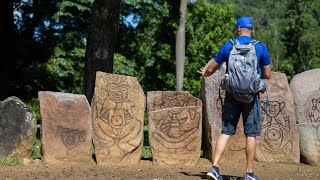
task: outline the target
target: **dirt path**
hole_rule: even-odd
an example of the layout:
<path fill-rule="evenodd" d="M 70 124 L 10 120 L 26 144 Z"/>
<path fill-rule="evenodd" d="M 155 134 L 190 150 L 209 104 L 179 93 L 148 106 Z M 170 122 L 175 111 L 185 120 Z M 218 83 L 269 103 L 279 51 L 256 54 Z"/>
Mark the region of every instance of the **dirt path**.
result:
<path fill-rule="evenodd" d="M 63 166 L 61 165 L 57 166 L 41 164 L 40 165 L 8 166 L 0 166 L 0 180 L 11 179 L 19 179 L 23 180 L 34 179 L 90 179 L 94 180 L 111 179 L 115 179 L 124 180 L 128 179 L 165 180 L 169 180 L 184 179 L 189 180 L 205 179 L 205 175 L 211 164 L 208 160 L 201 158 L 198 165 L 194 167 L 186 166 L 176 166 L 160 167 L 152 164 L 152 162 L 148 160 L 142 160 L 139 165 L 132 167 L 99 166 L 95 164 L 87 164 L 71 166 Z M 267 163 L 255 162 L 255 171 L 259 176 L 261 180 L 278 180 L 282 179 L 287 180 L 320 180 L 320 167 L 312 166 L 301 164 L 271 163 Z M 220 163 L 220 169 L 225 180 L 234 180 L 243 179 L 244 163 L 239 161 L 235 162 L 225 160 Z"/>

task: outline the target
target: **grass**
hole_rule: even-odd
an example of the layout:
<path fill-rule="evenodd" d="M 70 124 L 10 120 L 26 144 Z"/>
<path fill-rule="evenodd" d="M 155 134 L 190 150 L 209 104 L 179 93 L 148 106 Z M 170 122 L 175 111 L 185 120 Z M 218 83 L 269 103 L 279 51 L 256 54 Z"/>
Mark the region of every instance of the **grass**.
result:
<path fill-rule="evenodd" d="M 22 159 L 15 157 L 9 157 L 7 158 L 6 158 L 2 160 L 0 160 L 0 166 L 10 166 L 21 165 L 23 161 L 22 160 Z"/>
<path fill-rule="evenodd" d="M 32 155 L 34 159 L 40 159 L 41 157 L 41 143 L 40 139 L 37 139 L 35 145 L 34 144 L 34 149 L 32 153 Z"/>
<path fill-rule="evenodd" d="M 144 146 L 142 150 L 142 156 L 141 154 L 142 159 L 151 159 L 152 158 L 152 154 L 151 149 L 149 146 Z"/>

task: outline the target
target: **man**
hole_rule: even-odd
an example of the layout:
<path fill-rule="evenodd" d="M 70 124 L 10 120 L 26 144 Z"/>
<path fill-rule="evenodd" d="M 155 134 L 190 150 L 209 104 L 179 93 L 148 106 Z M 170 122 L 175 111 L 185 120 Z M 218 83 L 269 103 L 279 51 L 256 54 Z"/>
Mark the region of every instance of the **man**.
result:
<path fill-rule="evenodd" d="M 223 106 L 222 119 L 222 131 L 217 141 L 214 156 L 213 166 L 207 174 L 208 178 L 218 180 L 223 179 L 219 171 L 218 164 L 227 145 L 230 136 L 235 134 L 236 127 L 242 112 L 244 129 L 246 137 L 246 172 L 244 176 L 244 180 L 258 180 L 258 178 L 253 172 L 253 165 L 256 148 L 256 136 L 261 136 L 260 107 L 260 103 L 258 93 L 254 96 L 255 99 L 250 103 L 244 103 L 237 100 L 230 95 L 230 93 L 226 93 L 226 95 Z M 253 20 L 249 17 L 245 16 L 239 18 L 235 26 L 235 32 L 236 38 L 240 44 L 247 44 L 253 40 L 251 37 L 254 27 Z M 202 67 L 199 72 L 203 77 L 207 77 L 213 74 L 223 62 L 227 62 L 233 45 L 229 40 L 228 42 L 223 45 L 216 56 L 214 60 L 207 68 Z M 270 79 L 271 75 L 271 70 L 269 54 L 264 44 L 258 42 L 255 46 L 259 67 L 257 67 L 257 71 L 262 73 L 261 75 L 262 79 Z"/>

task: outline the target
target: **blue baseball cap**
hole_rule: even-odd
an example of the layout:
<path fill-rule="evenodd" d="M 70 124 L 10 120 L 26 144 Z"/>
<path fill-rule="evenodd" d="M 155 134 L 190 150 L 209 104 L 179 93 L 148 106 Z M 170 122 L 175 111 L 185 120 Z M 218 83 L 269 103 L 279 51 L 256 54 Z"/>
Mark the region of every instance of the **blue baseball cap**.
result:
<path fill-rule="evenodd" d="M 245 28 L 251 30 L 255 29 L 254 28 L 254 24 L 253 21 L 250 17 L 246 16 L 241 16 L 243 17 L 238 18 L 237 22 L 235 26 L 236 29 L 236 27 Z"/>

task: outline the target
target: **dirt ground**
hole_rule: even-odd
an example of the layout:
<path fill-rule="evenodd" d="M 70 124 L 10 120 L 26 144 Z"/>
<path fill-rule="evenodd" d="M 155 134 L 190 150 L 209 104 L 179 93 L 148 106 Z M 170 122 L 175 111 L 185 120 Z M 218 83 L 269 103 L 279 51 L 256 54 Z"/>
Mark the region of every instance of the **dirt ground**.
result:
<path fill-rule="evenodd" d="M 90 164 L 72 165 L 48 165 L 41 163 L 37 165 L 2 166 L 0 166 L 0 180 L 12 180 L 19 179 L 23 180 L 32 179 L 80 179 L 90 179 L 94 180 L 111 179 L 125 180 L 128 179 L 165 180 L 174 180 L 183 179 L 189 180 L 206 179 L 205 175 L 211 164 L 207 159 L 201 158 L 197 166 L 161 166 L 153 165 L 151 160 L 142 160 L 138 165 L 125 167 L 107 166 L 100 166 L 94 163 Z M 287 180 L 320 180 L 320 167 L 301 164 L 273 163 L 269 163 L 255 162 L 255 173 L 259 176 L 261 180 L 278 180 L 282 179 Z M 223 159 L 220 165 L 220 170 L 225 180 L 236 180 L 243 179 L 244 168 L 244 161 L 240 160 L 234 161 Z"/>

